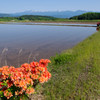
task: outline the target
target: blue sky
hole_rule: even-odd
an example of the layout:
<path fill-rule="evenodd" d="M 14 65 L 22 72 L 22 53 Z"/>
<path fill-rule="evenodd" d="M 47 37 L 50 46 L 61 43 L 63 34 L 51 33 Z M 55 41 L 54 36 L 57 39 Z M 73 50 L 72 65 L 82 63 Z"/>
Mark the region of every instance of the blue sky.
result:
<path fill-rule="evenodd" d="M 100 13 L 100 0 L 0 0 L 0 13 L 9 13 L 22 12 L 28 10 L 43 11 L 55 11 L 60 10 L 58 11 L 73 10 L 71 11 L 79 10 L 94 11 L 99 11 Z"/>

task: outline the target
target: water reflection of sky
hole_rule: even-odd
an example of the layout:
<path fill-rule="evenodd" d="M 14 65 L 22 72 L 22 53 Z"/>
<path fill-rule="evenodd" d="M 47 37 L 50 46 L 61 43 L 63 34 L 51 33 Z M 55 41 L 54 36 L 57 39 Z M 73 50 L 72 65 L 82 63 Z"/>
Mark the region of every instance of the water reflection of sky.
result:
<path fill-rule="evenodd" d="M 7 59 L 8 64 L 11 65 L 16 65 L 17 67 L 18 61 L 17 61 L 19 57 L 20 59 L 20 64 L 21 64 L 28 61 L 32 61 L 33 59 L 37 59 L 37 60 L 41 58 L 49 58 L 49 57 L 54 55 L 57 53 L 59 53 L 64 50 L 70 48 L 86 38 L 87 37 L 94 33 L 96 31 L 95 27 L 81 27 L 63 26 L 55 26 L 37 25 L 20 25 L 4 24 L 0 24 L 0 54 L 1 54 L 3 49 L 6 48 L 9 50 L 5 53 L 7 54 L 2 54 L 4 55 L 2 58 L 2 64 L 0 64 L 1 65 L 5 65 L 5 63 L 3 59 Z M 21 53 L 20 57 L 18 56 L 18 52 L 22 49 L 22 53 Z M 30 54 L 31 54 L 30 60 L 29 58 L 28 58 Z"/>
<path fill-rule="evenodd" d="M 18 25 L 48 25 L 61 26 L 61 25 L 64 26 L 70 25 L 71 26 L 85 26 L 89 27 L 87 26 L 91 27 L 89 26 L 94 27 L 92 26 L 96 27 L 96 24 L 82 24 L 76 23 L 78 24 L 72 23 L 47 23 L 39 22 L 41 23 L 31 22 L 23 22 L 25 23 L 21 22 L 23 23 L 19 22 L 21 23 L 13 22 L 8 22 L 8 24 L 11 24 L 15 25 L 13 24 Z"/>

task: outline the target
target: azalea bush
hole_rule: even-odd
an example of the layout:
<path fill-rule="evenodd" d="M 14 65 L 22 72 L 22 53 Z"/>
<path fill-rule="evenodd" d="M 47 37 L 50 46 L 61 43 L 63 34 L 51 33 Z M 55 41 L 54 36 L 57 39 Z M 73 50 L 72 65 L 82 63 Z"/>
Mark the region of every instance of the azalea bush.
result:
<path fill-rule="evenodd" d="M 17 68 L 16 68 L 12 66 L 8 67 L 10 66 L 4 66 L 0 68 L 0 95 L 1 99 L 5 100 L 8 99 L 15 100 L 13 99 L 17 100 L 18 98 L 21 99 L 26 96 L 27 98 L 30 94 L 34 94 L 35 90 L 35 86 L 36 87 L 38 83 L 43 83 L 48 81 L 49 78 L 50 80 L 51 75 L 49 71 L 48 73 L 47 66 L 49 62 L 50 64 L 50 60 L 46 59 L 42 59 L 38 62 L 31 62 L 30 64 L 26 63 L 21 65 L 21 67 Z"/>

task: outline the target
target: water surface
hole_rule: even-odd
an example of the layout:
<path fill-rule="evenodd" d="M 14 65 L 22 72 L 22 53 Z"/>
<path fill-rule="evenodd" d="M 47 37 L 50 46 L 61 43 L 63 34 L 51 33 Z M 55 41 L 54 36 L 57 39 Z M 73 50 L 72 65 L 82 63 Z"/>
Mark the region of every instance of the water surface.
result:
<path fill-rule="evenodd" d="M 39 25 L 24 25 L 14 24 L 0 24 L 0 65 L 13 65 L 18 66 L 26 62 L 30 62 L 33 60 L 38 60 L 42 58 L 49 58 L 57 53 L 59 53 L 66 49 L 70 48 L 72 47 L 92 34 L 96 31 L 95 27 L 83 27 L 61 26 L 57 26 Z"/>

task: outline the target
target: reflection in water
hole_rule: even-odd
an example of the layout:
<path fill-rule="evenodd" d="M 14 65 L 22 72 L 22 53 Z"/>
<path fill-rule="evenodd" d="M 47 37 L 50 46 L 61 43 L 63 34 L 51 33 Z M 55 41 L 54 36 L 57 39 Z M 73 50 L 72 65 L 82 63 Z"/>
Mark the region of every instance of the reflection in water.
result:
<path fill-rule="evenodd" d="M 37 25 L 18 25 L 0 24 L 0 66 L 6 65 L 10 65 L 19 66 L 24 63 L 30 62 L 34 60 L 38 61 L 39 59 L 44 58 L 49 58 L 57 53 L 59 53 L 66 49 L 73 47 L 75 45 L 89 36 L 95 32 L 95 27 L 81 27 L 63 26 L 55 26 Z"/>

